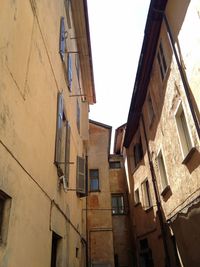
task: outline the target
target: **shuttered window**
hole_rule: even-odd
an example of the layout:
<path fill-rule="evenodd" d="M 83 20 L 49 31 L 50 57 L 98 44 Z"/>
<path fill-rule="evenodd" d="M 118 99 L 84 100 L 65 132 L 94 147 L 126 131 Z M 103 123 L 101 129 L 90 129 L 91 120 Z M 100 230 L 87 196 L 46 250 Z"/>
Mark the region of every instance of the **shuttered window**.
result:
<path fill-rule="evenodd" d="M 68 82 L 68 87 L 71 92 L 72 82 L 72 56 L 69 52 L 68 54 L 67 59 L 67 68 Z"/>
<path fill-rule="evenodd" d="M 60 35 L 59 48 L 59 52 L 63 63 L 63 67 L 65 79 L 69 90 L 71 91 L 72 89 L 72 54 L 69 52 L 67 52 L 67 47 L 66 43 L 67 37 L 67 32 L 65 28 L 65 24 L 64 17 L 61 17 L 60 24 Z"/>
<path fill-rule="evenodd" d="M 60 24 L 60 43 L 59 52 L 61 56 L 62 61 L 64 61 L 66 49 L 66 45 L 65 30 L 64 17 L 61 17 Z"/>
<path fill-rule="evenodd" d="M 86 172 L 85 159 L 82 157 L 77 156 L 77 170 L 76 187 L 77 192 L 81 198 L 81 196 L 85 196 L 87 192 L 86 185 L 86 174 L 85 176 Z"/>
<path fill-rule="evenodd" d="M 64 112 L 63 98 L 63 94 L 59 92 L 58 94 L 57 109 L 57 125 L 56 134 L 55 155 L 55 163 L 57 167 L 58 175 L 60 177 L 64 175 L 66 180 L 67 186 L 68 184 L 69 179 L 70 149 L 70 142 L 71 130 L 69 122 L 66 119 Z"/>

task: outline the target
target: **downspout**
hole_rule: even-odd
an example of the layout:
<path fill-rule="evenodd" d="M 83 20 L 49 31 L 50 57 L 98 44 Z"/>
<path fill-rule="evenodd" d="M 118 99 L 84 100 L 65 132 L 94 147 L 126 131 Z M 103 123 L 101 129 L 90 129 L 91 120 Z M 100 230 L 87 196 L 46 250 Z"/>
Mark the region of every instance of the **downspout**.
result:
<path fill-rule="evenodd" d="M 184 88 L 185 92 L 188 102 L 194 123 L 196 128 L 199 139 L 200 139 L 200 124 L 197 115 L 193 106 L 190 94 L 190 88 L 188 83 L 186 74 L 179 59 L 177 50 L 175 46 L 175 42 L 173 36 L 168 20 L 164 12 L 159 10 L 153 9 L 157 12 L 162 14 L 163 16 L 164 22 L 166 26 L 167 31 L 169 36 L 170 43 L 172 47 L 178 67 L 181 78 Z"/>
<path fill-rule="evenodd" d="M 152 180 L 156 202 L 158 214 L 159 221 L 161 229 L 163 244 L 165 253 L 166 267 L 171 267 L 170 259 L 166 236 L 167 236 L 165 225 L 162 213 L 162 208 L 159 195 L 155 173 L 152 160 L 151 158 L 149 146 L 148 142 L 147 137 L 144 120 L 143 115 L 142 113 L 141 115 L 142 123 L 145 139 L 146 146 L 147 150 L 147 154 L 149 163 Z"/>

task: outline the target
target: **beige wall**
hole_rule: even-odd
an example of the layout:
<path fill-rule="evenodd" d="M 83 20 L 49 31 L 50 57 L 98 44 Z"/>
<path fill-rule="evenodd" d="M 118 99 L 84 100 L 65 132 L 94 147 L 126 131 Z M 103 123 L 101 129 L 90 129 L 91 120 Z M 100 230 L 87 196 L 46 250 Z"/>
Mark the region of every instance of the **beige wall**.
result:
<path fill-rule="evenodd" d="M 89 187 L 89 194 L 87 198 L 88 217 L 87 218 L 88 227 L 89 249 L 89 255 L 91 263 L 95 264 L 107 264 L 106 266 L 114 266 L 113 234 L 112 220 L 111 209 L 111 199 L 109 183 L 109 172 L 108 157 L 110 141 L 110 134 L 111 128 L 90 122 L 90 126 L 89 130 L 90 134 L 89 143 L 88 159 L 89 165 L 88 164 L 89 169 L 99 169 L 99 192 L 91 192 Z"/>
<path fill-rule="evenodd" d="M 79 135 L 76 124 L 76 104 L 78 100 L 82 109 L 81 97 L 71 97 L 64 77 L 64 73 L 59 51 L 60 20 L 61 16 L 65 16 L 65 25 L 67 25 L 64 1 L 21 1 L 0 1 L 0 27 L 1 31 L 0 46 L 0 137 L 0 189 L 6 192 L 12 199 L 10 214 L 8 237 L 6 245 L 0 245 L 0 266 L 22 266 L 39 267 L 50 266 L 52 230 L 62 237 L 62 256 L 59 260 L 58 266 L 83 266 L 84 259 L 82 258 L 84 247 L 81 242 L 80 238 L 75 229 L 83 235 L 85 230 L 82 226 L 82 208 L 85 207 L 84 200 L 78 198 L 75 191 L 76 185 L 76 155 L 83 156 L 85 151 L 81 137 L 84 134 Z M 70 167 L 69 187 L 72 191 L 64 192 L 62 185 L 58 188 L 58 179 L 56 167 L 54 161 L 56 127 L 57 107 L 57 92 L 63 90 L 64 97 L 64 109 L 71 126 L 71 138 L 70 159 L 73 163 Z M 75 54 L 73 54 L 73 69 L 72 94 L 80 94 L 75 68 Z M 76 51 L 76 41 L 67 39 L 68 49 Z M 75 37 L 74 29 L 67 29 L 69 37 Z M 84 116 L 86 124 L 88 119 L 87 108 L 83 107 L 86 111 Z M 77 259 L 75 254 L 77 246 L 80 250 Z M 74 226 L 69 225 L 68 218 Z"/>
<path fill-rule="evenodd" d="M 125 170 L 124 167 L 124 158 L 120 155 L 110 155 L 109 162 L 116 161 L 121 162 L 121 168 L 111 169 L 110 167 L 109 172 L 110 190 L 111 194 L 122 194 L 124 201 L 125 213 L 122 215 L 113 215 L 112 218 L 113 232 L 114 252 L 118 258 L 118 262 L 119 266 L 133 266 L 135 254 L 135 252 L 133 244 L 132 233 L 130 224 L 128 196 L 128 190 Z"/>

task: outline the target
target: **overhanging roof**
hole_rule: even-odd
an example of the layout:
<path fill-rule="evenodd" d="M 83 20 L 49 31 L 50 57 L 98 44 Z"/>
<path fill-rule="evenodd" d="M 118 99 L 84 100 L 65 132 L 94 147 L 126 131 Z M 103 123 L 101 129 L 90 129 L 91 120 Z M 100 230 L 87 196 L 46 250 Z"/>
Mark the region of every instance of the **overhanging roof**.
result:
<path fill-rule="evenodd" d="M 92 56 L 90 39 L 89 22 L 88 17 L 87 0 L 73 0 L 72 2 L 71 0 L 72 7 L 73 19 L 76 35 L 77 44 L 79 53 L 80 63 L 83 83 L 84 93 L 86 94 L 86 98 L 89 103 L 92 104 L 96 103 L 95 87 L 94 82 L 93 68 L 92 61 Z"/>
<path fill-rule="evenodd" d="M 155 55 L 161 27 L 163 17 L 162 12 L 158 12 L 155 10 L 164 11 L 168 0 L 152 0 L 150 4 L 149 12 L 148 13 L 143 42 L 137 71 L 136 76 L 131 102 L 128 116 L 126 132 L 124 142 L 124 147 L 129 147 L 132 139 L 137 129 L 143 105 L 145 100 L 151 72 Z"/>

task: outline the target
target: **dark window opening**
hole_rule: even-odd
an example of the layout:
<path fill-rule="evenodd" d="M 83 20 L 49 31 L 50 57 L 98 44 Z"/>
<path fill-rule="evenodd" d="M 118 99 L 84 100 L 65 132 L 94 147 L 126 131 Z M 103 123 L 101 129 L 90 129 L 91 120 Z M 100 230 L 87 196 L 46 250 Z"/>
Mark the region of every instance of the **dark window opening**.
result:
<path fill-rule="evenodd" d="M 54 232 L 52 234 L 52 241 L 51 256 L 51 267 L 57 267 L 57 260 L 59 252 L 59 249 L 61 241 L 62 238 Z"/>
<path fill-rule="evenodd" d="M 121 167 L 121 162 L 119 161 L 110 161 L 109 164 L 110 169 L 120 169 Z"/>
<path fill-rule="evenodd" d="M 143 159 L 143 152 L 141 138 L 140 139 L 139 143 L 135 144 L 134 147 L 134 155 L 135 167 L 137 166 L 139 162 Z"/>
<path fill-rule="evenodd" d="M 90 191 L 92 192 L 99 191 L 99 170 L 97 169 L 90 169 L 89 173 L 90 177 Z"/>

